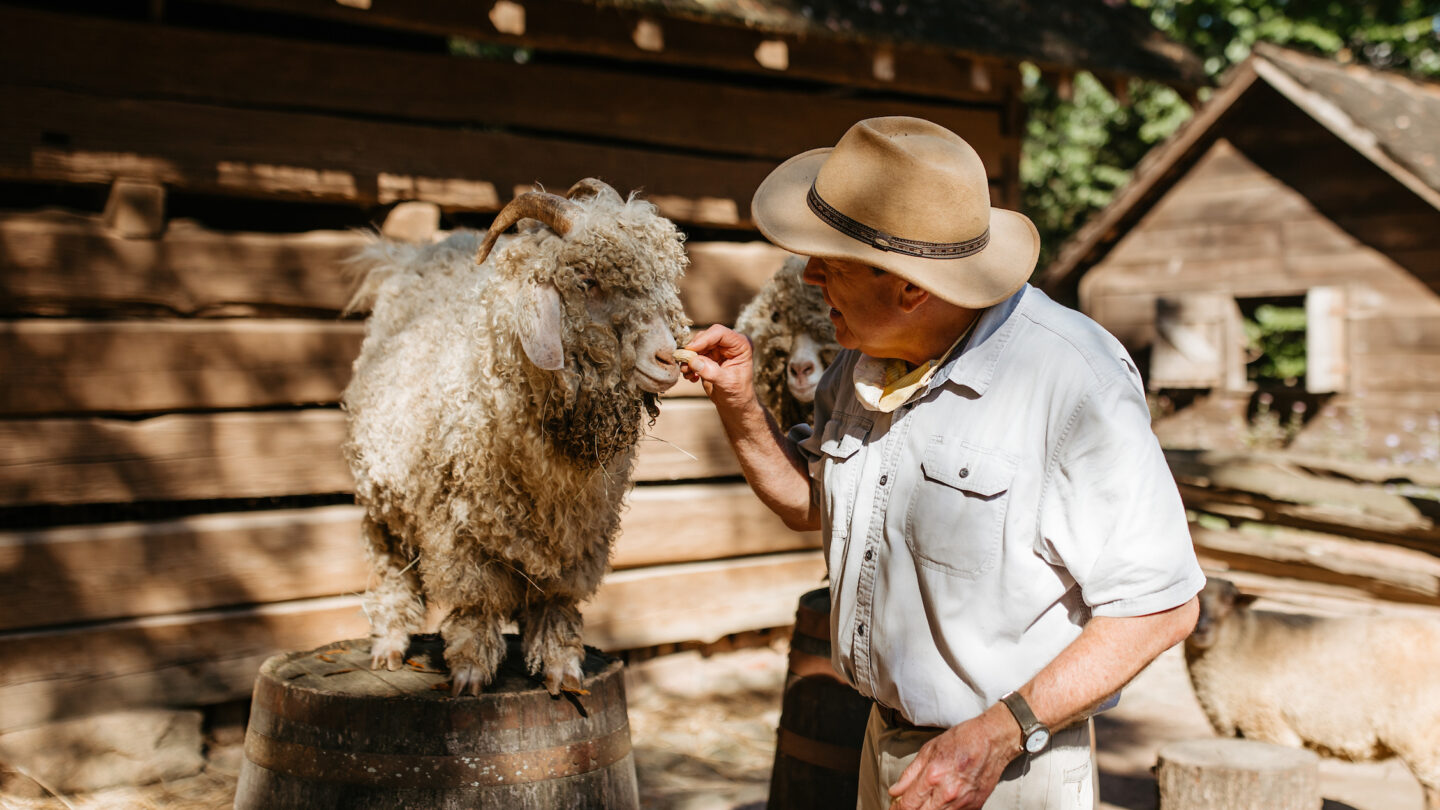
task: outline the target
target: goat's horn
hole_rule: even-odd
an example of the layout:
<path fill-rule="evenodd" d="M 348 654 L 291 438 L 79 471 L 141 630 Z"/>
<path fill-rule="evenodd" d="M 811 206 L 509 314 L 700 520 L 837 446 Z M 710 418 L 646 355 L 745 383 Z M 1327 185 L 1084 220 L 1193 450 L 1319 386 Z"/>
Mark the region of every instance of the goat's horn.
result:
<path fill-rule="evenodd" d="M 618 197 L 618 193 L 608 184 L 596 178 L 585 178 L 575 183 L 566 194 L 567 199 L 586 198 L 597 197 L 606 194 Z"/>
<path fill-rule="evenodd" d="M 477 252 L 476 264 L 484 263 L 500 235 L 520 220 L 526 218 L 536 219 L 561 236 L 565 236 L 573 227 L 581 210 L 579 205 L 563 197 L 545 192 L 527 192 L 516 197 L 498 213 Z"/>

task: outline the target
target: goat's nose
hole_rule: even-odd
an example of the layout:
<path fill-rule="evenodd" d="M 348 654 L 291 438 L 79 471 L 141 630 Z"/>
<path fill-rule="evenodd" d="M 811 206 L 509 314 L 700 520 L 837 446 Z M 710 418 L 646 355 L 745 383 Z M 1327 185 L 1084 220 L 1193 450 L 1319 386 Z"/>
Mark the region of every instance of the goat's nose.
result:
<path fill-rule="evenodd" d="M 810 376 L 815 371 L 815 365 L 813 361 L 807 360 L 802 361 L 795 361 L 789 364 L 789 371 L 792 377 L 797 380 L 801 380 Z"/>
<path fill-rule="evenodd" d="M 665 367 L 676 366 L 678 365 L 673 355 L 673 348 L 668 347 L 659 349 L 655 352 L 654 357 L 656 361 Z"/>

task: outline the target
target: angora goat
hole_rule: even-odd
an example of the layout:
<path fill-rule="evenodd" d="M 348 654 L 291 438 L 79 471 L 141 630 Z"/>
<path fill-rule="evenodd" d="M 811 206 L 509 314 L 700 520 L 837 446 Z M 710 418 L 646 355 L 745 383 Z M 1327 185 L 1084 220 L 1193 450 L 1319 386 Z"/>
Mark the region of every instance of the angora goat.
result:
<path fill-rule="evenodd" d="M 427 599 L 450 609 L 441 626 L 454 694 L 477 693 L 492 680 L 506 649 L 501 629 L 512 618 L 519 624 L 527 664 L 552 693 L 581 688 L 582 620 L 576 604 L 594 594 L 607 564 L 646 411 L 657 416 L 656 398 L 679 378 L 672 352 L 689 331 L 675 285 L 687 262 L 680 233 L 648 203 L 623 199 L 606 184 L 586 179 L 565 197 L 536 191 L 519 196 L 498 215 L 487 235 L 459 231 L 441 243 L 422 247 L 377 241 L 361 257 L 368 267 L 351 309 L 373 302 L 364 342 L 343 400 L 350 426 L 345 453 L 355 477 L 357 501 L 365 508 L 363 532 L 374 575 L 364 606 L 372 626 L 372 667 L 399 668 L 412 633 L 421 630 Z M 501 233 L 524 218 L 528 227 L 493 250 Z"/>
<path fill-rule="evenodd" d="M 786 258 L 782 266 L 740 312 L 734 329 L 750 338 L 754 353 L 754 382 L 760 401 L 770 412 L 782 429 L 813 419 L 812 401 L 821 376 L 839 350 L 833 325 L 828 316 L 829 310 L 818 287 L 805 284 L 801 277 L 807 261 L 802 255 Z"/>
<path fill-rule="evenodd" d="M 1440 621 L 1411 618 L 1348 617 L 1328 618 L 1249 610 L 1250 597 L 1242 596 L 1231 582 L 1212 578 L 1201 593 L 1201 613 L 1195 630 L 1185 643 L 1185 655 L 1195 694 L 1218 734 L 1311 749 L 1323 754 L 1355 762 L 1399 756 L 1423 785 L 1429 810 L 1440 810 L 1440 655 Z"/>

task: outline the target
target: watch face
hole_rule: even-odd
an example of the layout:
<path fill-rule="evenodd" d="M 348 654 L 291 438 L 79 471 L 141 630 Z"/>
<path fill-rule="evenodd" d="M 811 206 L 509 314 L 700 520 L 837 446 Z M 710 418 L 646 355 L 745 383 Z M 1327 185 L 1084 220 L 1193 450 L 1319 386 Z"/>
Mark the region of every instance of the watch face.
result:
<path fill-rule="evenodd" d="M 1048 731 L 1044 729 L 1037 729 L 1028 735 L 1025 742 L 1025 747 L 1028 752 L 1033 754 L 1042 751 L 1048 743 L 1050 735 Z"/>

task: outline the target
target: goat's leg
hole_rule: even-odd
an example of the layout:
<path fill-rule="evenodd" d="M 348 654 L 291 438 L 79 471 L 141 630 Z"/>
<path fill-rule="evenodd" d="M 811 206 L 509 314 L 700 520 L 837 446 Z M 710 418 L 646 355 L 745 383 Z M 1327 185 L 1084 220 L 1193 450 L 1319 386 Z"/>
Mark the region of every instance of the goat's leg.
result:
<path fill-rule="evenodd" d="M 398 537 L 367 515 L 362 519 L 362 533 L 373 576 L 372 583 L 364 598 L 363 607 L 371 626 L 372 669 L 398 670 L 402 664 L 411 634 L 422 630 L 425 613 L 422 587 L 413 559 L 405 552 L 409 551 Z"/>
<path fill-rule="evenodd" d="M 452 696 L 459 696 L 467 691 L 476 696 L 493 680 L 507 650 L 503 635 L 501 618 L 493 612 L 470 606 L 452 610 L 441 625 L 441 632 L 445 642 L 445 658 L 452 677 Z"/>
<path fill-rule="evenodd" d="M 520 618 L 523 644 L 528 668 L 532 674 L 539 675 L 543 673 L 547 690 L 553 695 L 558 695 L 560 691 L 581 692 L 583 680 L 582 662 L 585 655 L 581 637 L 582 619 L 574 600 L 566 597 L 535 601 L 525 606 Z"/>

